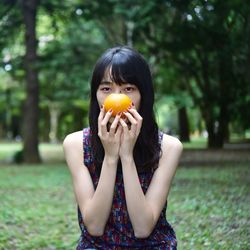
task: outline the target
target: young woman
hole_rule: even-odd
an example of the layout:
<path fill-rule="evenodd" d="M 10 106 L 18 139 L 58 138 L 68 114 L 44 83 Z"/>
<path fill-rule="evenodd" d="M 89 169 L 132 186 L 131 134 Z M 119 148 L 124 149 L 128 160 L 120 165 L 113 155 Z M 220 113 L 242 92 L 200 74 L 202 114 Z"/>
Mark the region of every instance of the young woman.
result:
<path fill-rule="evenodd" d="M 103 250 L 116 249 L 177 249 L 176 234 L 166 219 L 167 198 L 182 150 L 182 145 L 178 139 L 162 133 L 158 129 L 153 112 L 154 96 L 152 81 L 149 66 L 139 53 L 130 48 L 121 46 L 107 50 L 96 63 L 91 80 L 91 94 L 89 118 L 90 127 L 71 134 L 66 137 L 63 144 L 66 160 L 72 176 L 75 195 L 78 206 L 78 216 L 81 234 L 77 249 L 99 249 Z M 124 93 L 131 98 L 133 105 L 125 112 L 112 117 L 112 110 L 105 112 L 103 106 L 104 99 L 111 93 Z"/>

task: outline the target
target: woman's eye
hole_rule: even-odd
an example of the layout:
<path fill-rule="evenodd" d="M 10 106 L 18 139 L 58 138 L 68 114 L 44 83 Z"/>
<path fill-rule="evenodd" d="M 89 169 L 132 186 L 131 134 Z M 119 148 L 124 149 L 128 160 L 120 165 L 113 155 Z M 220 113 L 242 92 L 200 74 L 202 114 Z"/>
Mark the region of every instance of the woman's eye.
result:
<path fill-rule="evenodd" d="M 102 89 L 101 87 L 101 91 L 105 92 L 109 92 L 111 88 L 107 87 L 103 87 Z"/>
<path fill-rule="evenodd" d="M 124 89 L 126 90 L 124 91 L 129 92 L 131 92 L 135 89 L 132 87 L 128 87 Z"/>

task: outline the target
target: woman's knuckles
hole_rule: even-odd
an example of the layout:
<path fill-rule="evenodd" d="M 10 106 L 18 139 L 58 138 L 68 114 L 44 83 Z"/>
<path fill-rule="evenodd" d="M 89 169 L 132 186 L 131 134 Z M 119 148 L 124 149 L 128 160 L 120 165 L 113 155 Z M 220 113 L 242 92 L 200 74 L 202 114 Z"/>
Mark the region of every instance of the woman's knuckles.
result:
<path fill-rule="evenodd" d="M 114 132 L 116 128 L 116 126 L 111 126 L 110 129 L 110 131 Z"/>
<path fill-rule="evenodd" d="M 102 126 L 100 127 L 105 127 L 106 126 L 106 122 L 105 121 L 101 121 L 100 125 Z"/>

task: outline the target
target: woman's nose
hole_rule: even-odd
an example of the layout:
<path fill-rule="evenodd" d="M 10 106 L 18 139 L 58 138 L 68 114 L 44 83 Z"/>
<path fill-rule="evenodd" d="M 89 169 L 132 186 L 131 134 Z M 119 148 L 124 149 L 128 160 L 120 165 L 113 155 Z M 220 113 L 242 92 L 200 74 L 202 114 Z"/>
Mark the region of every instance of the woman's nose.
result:
<path fill-rule="evenodd" d="M 123 92 L 122 91 L 121 89 L 117 89 L 113 91 L 115 92 L 114 93 L 118 94 Z"/>

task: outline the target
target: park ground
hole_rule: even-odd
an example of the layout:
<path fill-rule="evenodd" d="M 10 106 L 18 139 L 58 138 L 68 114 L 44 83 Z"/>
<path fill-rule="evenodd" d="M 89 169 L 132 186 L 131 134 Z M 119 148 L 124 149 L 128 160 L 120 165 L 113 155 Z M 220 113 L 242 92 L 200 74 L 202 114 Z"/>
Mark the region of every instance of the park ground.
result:
<path fill-rule="evenodd" d="M 247 160 L 242 162 L 227 162 L 223 164 L 215 163 L 200 165 L 189 165 L 181 164 L 176 174 L 168 200 L 168 208 L 166 214 L 168 221 L 175 229 L 178 240 L 178 249 L 192 250 L 215 249 L 234 249 L 245 250 L 250 249 L 250 218 L 249 214 L 250 206 L 250 164 Z M 53 156 L 60 153 L 60 149 L 47 145 L 42 145 L 41 150 L 45 156 L 51 154 L 50 162 L 46 162 L 40 165 L 16 165 L 2 162 L 0 169 L 0 199 L 1 203 L 0 210 L 0 250 L 14 249 L 23 250 L 61 250 L 75 249 L 80 233 L 77 221 L 77 209 L 73 193 L 70 175 L 65 162 L 55 163 Z M 5 156 L 9 152 L 5 147 Z M 9 147 L 13 150 L 13 145 Z"/>

